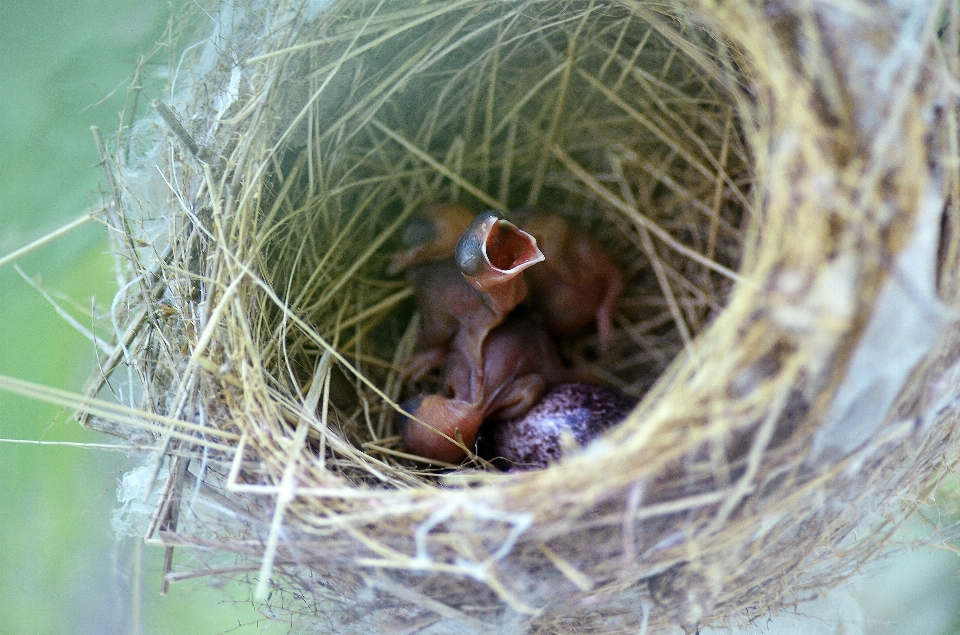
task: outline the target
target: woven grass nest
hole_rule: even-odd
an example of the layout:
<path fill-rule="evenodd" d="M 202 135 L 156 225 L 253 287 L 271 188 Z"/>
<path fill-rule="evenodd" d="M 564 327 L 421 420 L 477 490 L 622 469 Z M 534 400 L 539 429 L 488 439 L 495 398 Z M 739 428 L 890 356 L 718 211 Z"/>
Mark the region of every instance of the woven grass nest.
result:
<path fill-rule="evenodd" d="M 857 570 L 935 484 L 956 456 L 960 340 L 956 326 L 960 265 L 957 106 L 960 18 L 955 2 L 727 2 L 404 0 L 302 3 L 280 0 L 199 12 L 183 27 L 167 89 L 119 142 L 112 165 L 116 251 L 126 283 L 113 307 L 120 345 L 90 392 L 111 392 L 134 409 L 110 416 L 91 407 L 85 422 L 150 450 L 148 488 L 159 494 L 145 538 L 168 547 L 166 582 L 201 575 L 246 578 L 269 614 L 327 633 L 630 633 L 745 621 L 817 596 Z M 451 470 L 408 457 L 398 443 L 397 405 L 437 377 L 413 385 L 401 377 L 420 324 L 407 281 L 385 273 L 406 221 L 425 204 L 439 201 L 507 211 L 532 203 L 552 209 L 598 240 L 622 269 L 627 286 L 615 310 L 613 344 L 601 355 L 592 333 L 560 342 L 567 362 L 588 369 L 638 402 L 626 420 L 595 442 L 543 470 L 503 474 L 471 459 Z"/>

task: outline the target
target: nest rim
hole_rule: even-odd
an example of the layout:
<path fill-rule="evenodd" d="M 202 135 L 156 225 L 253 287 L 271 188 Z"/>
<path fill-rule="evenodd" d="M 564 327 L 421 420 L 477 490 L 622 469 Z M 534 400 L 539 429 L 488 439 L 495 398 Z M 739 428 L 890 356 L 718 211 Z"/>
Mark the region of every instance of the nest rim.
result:
<path fill-rule="evenodd" d="M 698 369 L 688 356 L 669 365 L 626 420 L 587 449 L 543 470 L 514 474 L 462 473 L 430 482 L 396 484 L 396 488 L 368 488 L 357 483 L 343 485 L 322 476 L 302 490 L 327 500 L 344 498 L 344 517 L 376 517 L 377 509 L 396 507 L 404 523 L 393 513 L 382 515 L 382 523 L 399 525 L 397 531 L 411 536 L 441 516 L 431 529 L 459 514 L 472 517 L 485 508 L 506 510 L 513 528 L 495 530 L 509 535 L 518 526 L 544 541 L 557 536 L 570 526 L 569 514 L 587 500 L 601 508 L 606 501 L 642 496 L 644 488 L 636 485 L 688 458 L 692 448 L 709 448 L 714 439 L 735 437 L 738 427 L 690 426 L 689 422 L 704 414 L 699 400 L 686 401 L 709 380 L 714 381 L 717 407 L 733 404 L 740 408 L 738 413 L 767 435 L 764 450 L 778 433 L 773 423 L 764 427 L 772 400 L 781 414 L 793 407 L 794 393 L 782 387 L 799 381 L 823 352 L 823 342 L 802 343 L 793 352 L 778 349 L 779 344 L 769 328 L 750 334 L 736 318 L 748 313 L 760 294 L 768 290 L 781 260 L 781 246 L 773 244 L 769 235 L 782 239 L 791 233 L 786 223 L 797 216 L 771 220 L 769 210 L 781 202 L 765 200 L 744 228 L 742 263 L 735 274 L 737 281 L 719 314 L 697 336 L 694 355 L 707 363 Z M 812 135 L 811 147 L 820 142 L 824 130 L 815 117 L 795 105 L 766 103 L 756 84 L 758 78 L 795 76 L 793 61 L 773 55 L 762 64 L 749 54 L 745 55 L 755 64 L 734 83 L 751 87 L 752 104 L 743 93 L 730 101 L 747 133 L 767 141 L 783 117 L 765 109 L 799 112 L 798 130 L 808 124 L 821 134 Z M 755 474 L 765 459 L 785 460 L 782 455 L 808 448 L 814 431 L 809 422 L 823 417 L 828 404 L 821 399 L 796 416 L 804 421 L 786 434 L 793 445 L 775 447 L 767 457 L 747 452 L 740 469 Z M 726 486 L 704 499 L 673 494 L 673 500 L 712 508 L 731 525 L 731 533 L 746 529 L 734 512 L 749 496 L 728 473 Z M 272 454 L 281 458 L 274 472 L 280 487 L 287 468 L 301 460 L 289 460 L 291 443 L 303 449 L 308 429 L 299 440 L 298 421 L 289 421 L 286 435 L 264 431 L 255 448 L 261 456 Z M 853 322 L 853 313 L 879 291 L 881 278 L 861 275 L 846 304 L 826 301 L 816 308 L 839 321 Z M 780 39 L 758 17 L 756 24 L 732 21 L 725 35 L 753 53 Z M 815 296 L 824 294 L 821 261 L 837 262 L 832 255 L 809 257 L 808 270 L 800 272 L 797 286 Z M 750 169 L 761 178 L 768 178 L 779 156 L 759 156 Z M 793 498 L 815 493 L 823 478 L 802 481 L 802 486 L 791 491 Z M 678 563 L 685 545 L 664 547 L 663 562 Z M 351 364 L 331 347 L 319 364 Z M 830 466 L 829 474 L 840 480 L 854 458 Z M 691 11 L 714 28 L 719 28 L 716 14 L 708 21 L 706 8 L 698 6 Z M 744 385 L 762 385 L 760 398 L 744 398 L 742 394 Z M 807 87 L 789 88 L 770 79 L 769 85 L 782 91 L 781 97 L 801 92 Z M 806 159 L 835 151 L 835 145 L 826 144 L 820 149 L 811 150 Z M 671 514 L 684 507 L 670 507 L 671 498 L 649 501 L 653 507 L 661 503 Z M 309 404 L 311 393 L 305 384 L 301 393 L 287 396 Z M 745 352 L 737 337 L 755 345 L 754 352 Z M 696 51 L 690 51 L 691 64 L 704 64 Z M 745 5 L 740 19 L 758 15 Z M 910 226 L 911 218 L 900 218 L 901 231 Z M 511 594 L 505 593 L 499 599 L 511 604 Z M 244 429 L 243 439 L 254 439 L 255 435 Z M 414 566 L 421 553 L 417 552 L 407 565 Z M 839 382 L 833 376 L 828 384 L 835 390 Z M 576 575 L 566 571 L 564 575 L 576 584 Z M 777 289 L 786 297 L 798 291 Z M 529 512 L 530 523 L 516 515 Z M 750 127 L 770 127 L 762 134 Z M 722 355 L 722 350 L 735 350 L 737 355 Z M 674 613 L 672 620 L 681 621 L 687 618 Z M 830 250 L 811 248 L 810 253 L 822 253 Z M 410 214 L 417 205 L 407 205 L 405 213 Z M 770 69 L 781 63 L 780 75 Z M 513 608 L 528 608 L 521 600 Z M 398 404 L 381 392 L 395 408 Z M 242 444 L 235 456 L 243 457 Z M 823 231 L 811 223 L 808 229 Z M 768 234 L 759 228 L 772 226 Z M 766 286 L 751 281 L 766 280 Z M 717 493 L 734 494 L 728 498 Z"/>

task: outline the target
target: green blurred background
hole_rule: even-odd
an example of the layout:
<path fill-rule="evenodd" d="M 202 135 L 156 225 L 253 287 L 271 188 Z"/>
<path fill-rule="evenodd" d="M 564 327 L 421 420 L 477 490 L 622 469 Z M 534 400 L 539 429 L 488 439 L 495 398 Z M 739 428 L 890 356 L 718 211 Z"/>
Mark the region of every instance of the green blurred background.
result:
<path fill-rule="evenodd" d="M 25 445 L 0 442 L 0 634 L 201 633 L 261 633 L 255 621 L 259 616 L 246 602 L 232 603 L 229 596 L 243 601 L 248 593 L 242 589 L 214 590 L 202 581 L 172 586 L 169 596 L 159 597 L 161 549 L 143 547 L 141 585 L 136 583 L 137 540 L 116 541 L 110 523 L 119 476 L 131 461 L 121 453 L 71 447 Z M 102 177 L 90 125 L 99 125 L 108 139 L 114 132 L 136 61 L 163 35 L 166 18 L 178 7 L 159 0 L 49 0 L 26 2 L 0 0 L 0 257 L 57 228 L 98 204 Z M 0 373 L 79 392 L 95 365 L 94 346 L 69 326 L 9 264 L 0 269 Z M 66 292 L 72 300 L 62 302 L 88 328 L 94 297 L 98 311 L 107 310 L 116 287 L 103 226 L 93 222 L 19 260 L 17 265 L 52 291 Z M 0 438 L 57 441 L 110 442 L 109 438 L 81 429 L 64 410 L 0 391 Z"/>
<path fill-rule="evenodd" d="M 133 463 L 125 454 L 84 448 L 0 443 L 0 634 L 223 633 L 261 633 L 265 626 L 246 600 L 249 592 L 242 588 L 213 589 L 203 580 L 172 585 L 169 596 L 159 597 L 161 550 L 143 547 L 139 581 L 136 539 L 115 540 L 110 523 L 119 477 Z M 53 230 L 98 204 L 102 178 L 89 126 L 99 125 L 107 138 L 115 131 L 130 77 L 140 55 L 162 36 L 166 18 L 180 7 L 158 0 L 50 0 L 27 2 L 0 0 L 0 257 Z M 80 389 L 96 364 L 93 346 L 56 314 L 49 304 L 10 265 L 0 268 L 0 373 L 75 391 Z M 957 633 L 960 584 L 956 554 L 928 550 L 904 553 L 870 569 L 858 591 L 867 618 L 865 633 L 914 633 L 921 635 Z M 17 261 L 26 274 L 50 289 L 65 292 L 74 316 L 90 325 L 90 310 L 105 311 L 116 289 L 103 228 L 92 223 Z M 0 439 L 109 442 L 106 438 L 80 428 L 64 410 L 0 391 Z M 286 632 L 281 623 L 266 631 Z"/>

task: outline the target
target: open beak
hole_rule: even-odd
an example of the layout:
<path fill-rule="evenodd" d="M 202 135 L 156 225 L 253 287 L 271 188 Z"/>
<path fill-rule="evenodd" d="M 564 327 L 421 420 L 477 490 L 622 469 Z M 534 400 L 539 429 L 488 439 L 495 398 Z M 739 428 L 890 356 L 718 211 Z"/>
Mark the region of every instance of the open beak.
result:
<path fill-rule="evenodd" d="M 504 219 L 494 212 L 488 211 L 477 216 L 461 235 L 455 248 L 455 258 L 458 266 L 466 279 L 475 287 L 481 291 L 488 291 L 497 286 L 514 278 L 527 268 L 544 260 L 545 256 L 539 249 L 535 238 Z"/>

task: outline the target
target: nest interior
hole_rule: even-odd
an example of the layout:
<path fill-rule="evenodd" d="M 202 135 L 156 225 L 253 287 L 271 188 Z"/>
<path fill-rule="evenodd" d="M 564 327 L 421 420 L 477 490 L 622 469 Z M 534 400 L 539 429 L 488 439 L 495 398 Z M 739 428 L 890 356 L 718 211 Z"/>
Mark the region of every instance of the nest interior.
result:
<path fill-rule="evenodd" d="M 140 121 L 116 153 L 116 248 L 127 283 L 114 306 L 120 345 L 92 390 L 108 385 L 154 425 L 97 416 L 87 420 L 139 444 L 156 443 L 166 479 L 146 538 L 195 551 L 166 576 L 248 574 L 261 597 L 339 632 L 402 629 L 436 632 L 634 632 L 637 627 L 695 626 L 773 611 L 838 582 L 876 551 L 904 513 L 897 498 L 927 489 L 956 433 L 951 400 L 957 344 L 946 307 L 956 306 L 956 167 L 956 107 L 948 89 L 957 72 L 956 11 L 934 3 L 888 11 L 823 2 L 813 9 L 766 3 L 533 2 L 457 1 L 218 6 L 212 31 L 183 52 L 157 116 Z M 557 211 L 600 241 L 623 271 L 627 286 L 616 308 L 614 342 L 602 356 L 592 334 L 562 341 L 564 357 L 639 400 L 628 420 L 586 450 L 542 471 L 500 475 L 470 461 L 459 470 L 437 470 L 404 454 L 397 441 L 396 404 L 433 384 L 402 381 L 419 323 L 406 279 L 385 274 L 401 230 L 418 208 L 435 200 L 506 211 L 533 204 Z M 236 554 L 239 564 L 214 563 L 216 553 Z"/>

